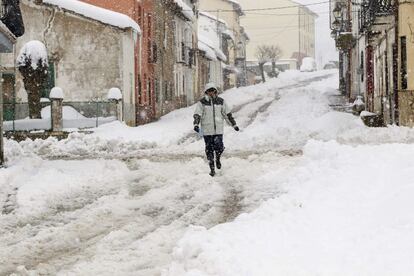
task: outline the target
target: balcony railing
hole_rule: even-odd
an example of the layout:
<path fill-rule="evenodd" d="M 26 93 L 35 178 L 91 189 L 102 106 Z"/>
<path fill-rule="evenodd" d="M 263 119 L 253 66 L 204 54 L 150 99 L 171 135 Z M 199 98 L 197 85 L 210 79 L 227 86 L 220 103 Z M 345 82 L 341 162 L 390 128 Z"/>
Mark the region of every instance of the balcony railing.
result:
<path fill-rule="evenodd" d="M 394 0 L 367 0 L 362 3 L 361 7 L 360 20 L 361 31 L 364 31 L 371 27 L 375 22 L 376 18 L 380 16 L 385 16 L 392 15 L 394 12 L 395 4 Z"/>

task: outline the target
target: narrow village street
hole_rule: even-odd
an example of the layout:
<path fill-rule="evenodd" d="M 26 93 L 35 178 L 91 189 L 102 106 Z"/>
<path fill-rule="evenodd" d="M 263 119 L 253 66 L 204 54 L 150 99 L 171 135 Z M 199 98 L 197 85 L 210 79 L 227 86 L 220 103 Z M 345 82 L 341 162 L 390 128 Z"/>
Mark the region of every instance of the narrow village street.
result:
<path fill-rule="evenodd" d="M 287 72 L 269 83 L 227 91 L 223 96 L 233 108 L 235 117 L 242 129 L 239 134 L 227 127 L 225 131 L 226 150 L 223 160 L 223 169 L 213 178 L 208 175 L 208 166 L 204 157 L 204 145 L 197 133 L 192 133 L 192 107 L 177 110 L 155 123 L 134 128 L 129 128 L 119 123 L 100 127 L 92 134 L 73 134 L 66 140 L 58 141 L 53 138 L 17 143 L 7 139 L 5 148 L 11 168 L 0 170 L 0 201 L 3 205 L 0 221 L 0 275 L 124 275 L 200 275 L 210 275 L 205 271 L 191 272 L 191 260 L 200 255 L 187 252 L 181 241 L 194 226 L 212 230 L 219 225 L 231 225 L 240 214 L 253 212 L 268 200 L 284 202 L 283 197 L 299 187 L 286 187 L 290 180 L 300 176 L 297 171 L 304 162 L 303 151 L 307 143 L 338 143 L 354 146 L 397 142 L 408 143 L 414 141 L 414 130 L 403 128 L 396 131 L 392 128 L 370 129 L 364 126 L 358 117 L 348 113 L 334 111 L 332 106 L 338 105 L 337 79 L 336 70 L 311 73 Z M 211 275 L 237 275 L 230 265 L 228 274 L 213 269 Z M 185 253 L 191 256 L 186 265 Z M 239 275 L 269 275 L 244 273 Z M 291 218 L 295 222 L 295 210 Z"/>

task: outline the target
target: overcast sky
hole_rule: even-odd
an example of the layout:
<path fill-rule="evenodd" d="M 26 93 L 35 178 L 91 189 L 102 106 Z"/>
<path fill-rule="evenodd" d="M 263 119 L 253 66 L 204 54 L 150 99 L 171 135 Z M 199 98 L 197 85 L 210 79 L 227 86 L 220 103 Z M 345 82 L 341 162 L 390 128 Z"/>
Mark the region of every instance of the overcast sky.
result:
<path fill-rule="evenodd" d="M 309 10 L 310 9 L 319 15 L 319 17 L 316 22 L 316 58 L 319 64 L 323 64 L 330 60 L 338 60 L 338 53 L 336 50 L 334 40 L 330 37 L 329 20 L 329 3 L 320 4 L 309 6 Z M 308 4 L 320 2 L 323 2 L 323 0 L 297 0 L 302 4 Z"/>

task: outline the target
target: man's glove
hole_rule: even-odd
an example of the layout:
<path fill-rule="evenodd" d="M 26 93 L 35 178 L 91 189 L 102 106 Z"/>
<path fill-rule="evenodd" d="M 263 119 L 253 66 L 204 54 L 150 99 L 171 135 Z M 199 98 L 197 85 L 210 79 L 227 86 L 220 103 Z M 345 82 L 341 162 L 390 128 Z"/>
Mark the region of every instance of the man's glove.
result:
<path fill-rule="evenodd" d="M 240 130 L 238 126 L 236 126 L 238 125 L 234 126 L 235 131 L 239 131 Z"/>
<path fill-rule="evenodd" d="M 199 133 L 200 130 L 198 125 L 195 125 L 194 127 L 194 131 L 198 133 Z"/>

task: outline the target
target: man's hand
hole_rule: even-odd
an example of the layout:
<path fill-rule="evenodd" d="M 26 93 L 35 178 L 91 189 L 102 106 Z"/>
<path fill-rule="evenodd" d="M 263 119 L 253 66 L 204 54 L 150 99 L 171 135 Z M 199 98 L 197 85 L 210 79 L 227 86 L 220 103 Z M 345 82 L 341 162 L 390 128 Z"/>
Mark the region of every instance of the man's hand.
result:
<path fill-rule="evenodd" d="M 239 131 L 240 130 L 238 126 L 236 126 L 238 125 L 234 126 L 235 131 Z"/>
<path fill-rule="evenodd" d="M 198 125 L 195 125 L 194 127 L 194 131 L 198 133 L 199 133 L 200 130 Z"/>

